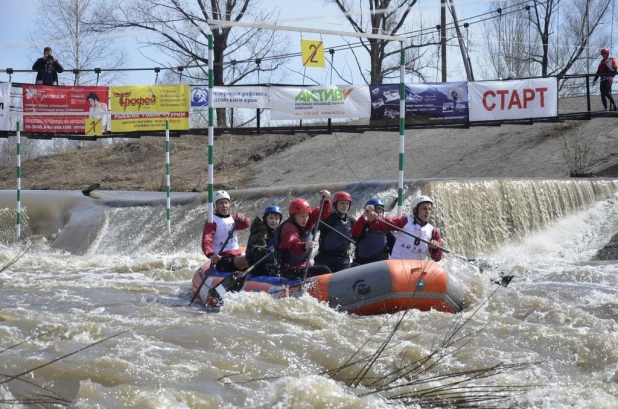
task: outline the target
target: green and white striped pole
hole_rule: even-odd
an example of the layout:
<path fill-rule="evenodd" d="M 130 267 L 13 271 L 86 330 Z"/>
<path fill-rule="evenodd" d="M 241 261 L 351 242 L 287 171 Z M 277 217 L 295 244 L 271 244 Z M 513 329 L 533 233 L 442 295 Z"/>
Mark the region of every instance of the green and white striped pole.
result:
<path fill-rule="evenodd" d="M 401 44 L 400 71 L 400 113 L 399 126 L 400 130 L 399 147 L 399 163 L 398 186 L 398 202 L 397 215 L 401 217 L 403 208 L 403 192 L 404 170 L 404 158 L 405 136 L 405 112 L 406 108 L 405 93 L 405 65 L 406 61 L 403 40 Z"/>
<path fill-rule="evenodd" d="M 170 151 L 169 128 L 169 118 L 166 118 L 166 129 L 165 133 L 166 147 L 166 188 L 167 198 L 166 209 L 167 229 L 167 233 L 171 232 L 171 191 L 170 168 Z"/>
<path fill-rule="evenodd" d="M 16 161 L 17 183 L 17 188 L 16 217 L 16 234 L 18 239 L 20 237 L 21 229 L 21 165 L 21 136 L 20 121 L 17 121 L 16 128 L 16 150 L 17 156 Z"/>
<path fill-rule="evenodd" d="M 213 209 L 214 191 L 213 187 L 214 173 L 214 119 L 213 96 L 213 87 L 214 77 L 213 73 L 214 69 L 213 34 L 208 36 L 208 46 L 209 50 L 208 55 L 208 65 L 209 69 L 208 78 L 208 119 L 209 123 L 208 126 L 208 222 L 213 223 Z"/>

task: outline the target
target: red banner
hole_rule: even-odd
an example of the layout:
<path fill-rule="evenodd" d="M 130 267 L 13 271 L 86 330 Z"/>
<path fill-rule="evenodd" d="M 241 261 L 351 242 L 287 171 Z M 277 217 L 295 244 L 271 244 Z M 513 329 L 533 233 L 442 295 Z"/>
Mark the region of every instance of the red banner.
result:
<path fill-rule="evenodd" d="M 23 92 L 24 131 L 39 133 L 72 133 L 85 134 L 84 118 L 100 118 L 102 122 L 102 132 L 109 132 L 108 99 L 108 87 L 100 86 L 50 86 L 24 85 Z M 29 113 L 47 113 L 55 115 L 33 115 Z M 72 115 L 61 115 L 64 113 L 75 113 Z M 83 113 L 81 116 L 76 113 Z"/>

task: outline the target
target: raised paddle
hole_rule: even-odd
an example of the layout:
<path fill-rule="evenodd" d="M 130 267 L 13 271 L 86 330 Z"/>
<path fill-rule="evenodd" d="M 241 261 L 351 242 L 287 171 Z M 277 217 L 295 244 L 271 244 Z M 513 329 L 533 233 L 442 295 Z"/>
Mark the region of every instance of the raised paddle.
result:
<path fill-rule="evenodd" d="M 249 268 L 243 271 L 237 271 L 232 273 L 226 277 L 214 287 L 209 290 L 209 295 L 214 299 L 217 304 L 220 304 L 223 296 L 229 292 L 239 291 L 243 286 L 247 275 L 253 271 L 256 267 L 258 265 L 264 261 L 273 254 L 274 249 L 272 246 L 268 248 L 268 253 L 261 258 Z"/>
<path fill-rule="evenodd" d="M 322 197 L 320 204 L 318 215 L 314 230 L 313 229 L 311 241 L 314 241 L 319 229 L 319 220 L 320 222 L 324 204 L 324 200 Z M 306 258 L 305 262 L 306 264 L 304 269 L 302 278 L 301 283 L 305 281 L 307 277 L 310 261 L 313 255 L 314 249 L 315 248 L 311 248 Z M 294 294 L 298 296 L 302 295 L 303 291 L 301 286 Z"/>
<path fill-rule="evenodd" d="M 404 230 L 386 221 L 381 218 L 375 218 L 380 222 L 404 234 L 408 235 L 421 241 L 428 244 L 432 244 L 429 241 L 411 233 Z M 507 287 L 515 275 L 511 274 L 507 275 L 502 274 L 500 281 L 496 280 L 491 280 L 496 284 L 498 284 L 504 287 Z M 463 260 L 469 262 L 476 262 L 476 259 L 469 259 L 463 256 L 453 252 L 441 246 L 436 246 L 443 251 Z M 479 267 L 481 272 L 483 268 Z"/>
<path fill-rule="evenodd" d="M 208 270 L 205 274 L 203 279 L 198 287 L 191 300 L 189 305 L 192 305 L 195 300 L 199 294 L 201 289 L 215 266 L 215 263 L 211 263 L 211 264 Z M 232 238 L 236 228 L 236 222 L 230 231 L 229 230 L 228 236 L 218 253 L 219 257 L 223 253 L 226 246 L 231 238 Z"/>

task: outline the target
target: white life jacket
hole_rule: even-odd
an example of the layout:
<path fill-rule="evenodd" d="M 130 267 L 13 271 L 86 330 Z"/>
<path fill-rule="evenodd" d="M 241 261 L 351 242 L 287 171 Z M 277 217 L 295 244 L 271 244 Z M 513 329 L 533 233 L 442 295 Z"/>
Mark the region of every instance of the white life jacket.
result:
<path fill-rule="evenodd" d="M 427 258 L 429 255 L 429 247 L 427 243 L 410 236 L 400 231 L 397 235 L 393 250 L 392 249 L 391 259 L 412 260 L 421 260 Z M 403 230 L 428 241 L 432 240 L 434 227 L 428 223 L 426 225 L 422 226 L 416 223 L 412 217 L 408 217 L 408 221 L 403 228 Z"/>
<path fill-rule="evenodd" d="M 234 220 L 232 216 L 224 217 L 213 215 L 213 221 L 216 223 L 217 227 L 212 239 L 212 246 L 214 254 L 219 254 L 223 245 L 228 238 L 229 233 L 235 225 Z M 236 230 L 225 246 L 223 250 L 225 252 L 239 249 L 238 240 L 236 233 Z"/>

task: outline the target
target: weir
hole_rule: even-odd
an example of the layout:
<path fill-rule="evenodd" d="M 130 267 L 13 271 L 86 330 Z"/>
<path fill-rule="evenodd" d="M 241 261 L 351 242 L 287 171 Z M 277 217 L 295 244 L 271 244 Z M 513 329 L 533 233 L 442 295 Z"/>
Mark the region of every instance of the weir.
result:
<path fill-rule="evenodd" d="M 171 234 L 166 231 L 166 194 L 162 192 L 117 192 L 95 191 L 92 198 L 75 191 L 24 191 L 22 195 L 23 217 L 22 239 L 32 235 L 46 237 L 51 248 L 77 254 L 108 254 L 121 255 L 194 253 L 201 254 L 201 235 L 204 222 L 207 218 L 207 193 L 172 193 Z M 563 217 L 589 208 L 597 202 L 611 197 L 618 188 L 618 180 L 600 179 L 537 179 L 470 179 L 466 180 L 407 180 L 404 191 L 404 215 L 408 212 L 410 202 L 421 192 L 432 197 L 435 202 L 435 210 L 431 220 L 442 232 L 445 247 L 471 258 L 491 252 L 504 242 L 521 240 L 530 233 L 544 229 Z M 397 181 L 375 181 L 361 184 L 351 183 L 253 189 L 230 191 L 233 201 L 232 211 L 244 213 L 250 219 L 260 215 L 264 207 L 272 203 L 280 205 L 285 211 L 290 200 L 297 196 L 307 198 L 314 207 L 319 203 L 318 190 L 347 190 L 354 198 L 350 213 L 356 217 L 360 215 L 365 202 L 376 195 L 385 202 L 388 217 L 396 215 Z M 0 240 L 6 244 L 15 242 L 15 191 L 1 191 L 0 196 Z M 246 241 L 249 231 L 240 232 L 240 242 Z"/>

